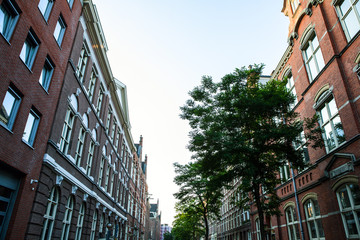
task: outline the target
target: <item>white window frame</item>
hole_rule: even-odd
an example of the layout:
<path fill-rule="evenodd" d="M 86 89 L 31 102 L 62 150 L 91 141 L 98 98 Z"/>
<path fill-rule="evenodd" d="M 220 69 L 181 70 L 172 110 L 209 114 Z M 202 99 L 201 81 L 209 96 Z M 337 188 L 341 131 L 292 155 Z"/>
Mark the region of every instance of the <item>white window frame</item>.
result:
<path fill-rule="evenodd" d="M 63 240 L 67 240 L 69 235 L 69 232 L 71 224 L 72 217 L 74 205 L 74 200 L 73 196 L 69 196 L 67 203 L 65 207 L 65 212 L 63 222 L 63 226 L 61 239 Z"/>
<path fill-rule="evenodd" d="M 90 56 L 89 52 L 89 48 L 87 46 L 86 42 L 83 42 L 83 46 L 81 50 L 77 66 L 76 70 L 76 74 L 80 82 L 83 83 L 84 79 L 84 77 L 88 60 Z"/>
<path fill-rule="evenodd" d="M 89 83 L 88 92 L 88 96 L 91 103 L 93 98 L 93 97 L 98 76 L 97 70 L 93 67 L 90 78 Z"/>
<path fill-rule="evenodd" d="M 304 39 L 301 47 L 303 58 L 306 68 L 310 82 L 312 82 L 318 75 L 321 72 L 325 65 L 323 55 L 321 50 L 320 43 L 313 28 L 306 33 L 306 37 Z M 308 53 L 310 53 L 310 56 L 308 56 Z M 315 67 L 315 69 L 311 67 L 311 66 Z"/>
<path fill-rule="evenodd" d="M 293 13 L 295 13 L 297 9 L 300 4 L 299 0 L 290 0 L 291 6 Z"/>
<path fill-rule="evenodd" d="M 86 167 L 85 171 L 86 169 L 86 173 L 89 177 L 91 173 L 92 164 L 94 153 L 95 144 L 91 139 L 90 142 L 89 148 L 87 162 Z"/>
<path fill-rule="evenodd" d="M 334 4 L 344 32 L 348 42 L 353 38 L 356 36 L 360 29 L 360 1 L 358 0 L 336 0 Z M 357 29 L 349 29 L 349 24 L 350 22 L 356 25 L 357 22 Z M 346 2 L 349 8 L 347 9 L 342 9 L 341 6 Z M 348 22 L 346 21 L 349 20 Z"/>
<path fill-rule="evenodd" d="M 286 223 L 289 240 L 300 240 L 299 228 L 299 221 L 297 217 L 297 215 L 293 206 L 290 206 L 285 209 L 285 213 Z"/>
<path fill-rule="evenodd" d="M 81 167 L 81 163 L 83 151 L 83 149 L 85 141 L 86 132 L 84 128 L 82 127 L 80 127 L 80 129 L 78 139 L 75 155 L 75 164 L 79 167 Z"/>
<path fill-rule="evenodd" d="M 110 130 L 111 121 L 112 115 L 112 110 L 111 106 L 109 106 L 108 110 L 107 119 L 106 128 L 106 132 L 109 136 L 110 132 L 109 132 Z"/>
<path fill-rule="evenodd" d="M 86 203 L 82 203 L 80 206 L 79 212 L 78 215 L 78 219 L 77 223 L 76 228 L 75 240 L 81 240 L 82 231 L 83 225 L 85 214 L 86 209 L 85 204 Z"/>
<path fill-rule="evenodd" d="M 41 236 L 41 240 L 48 240 L 52 239 L 52 233 L 56 215 L 59 198 L 59 192 L 57 188 L 53 187 L 49 195 L 48 202 L 46 210 L 44 217 L 43 228 Z"/>
<path fill-rule="evenodd" d="M 356 183 L 352 183 L 350 184 L 346 184 L 342 186 L 338 189 L 336 193 L 339 206 L 343 223 L 346 234 L 347 239 L 356 239 L 360 238 L 360 225 L 359 221 L 360 209 L 360 204 L 357 205 L 353 197 L 354 195 L 351 188 L 353 187 L 357 188 L 358 195 L 360 191 L 358 184 Z M 355 229 L 357 232 L 357 234 L 351 234 L 349 231 L 348 222 L 346 218 L 347 216 L 352 218 L 352 222 L 356 223 L 355 224 Z M 344 198 L 346 194 L 348 202 L 350 203 L 347 203 L 351 206 L 346 206 L 344 207 L 342 203 L 345 199 Z"/>
<path fill-rule="evenodd" d="M 308 199 L 304 204 L 304 206 L 306 221 L 308 229 L 310 240 L 325 240 L 324 232 L 323 229 L 321 221 L 321 217 L 318 203 L 316 200 L 312 199 Z M 316 236 L 313 237 L 311 232 L 312 226 L 314 227 Z"/>
<path fill-rule="evenodd" d="M 75 114 L 73 112 L 69 107 L 68 109 L 65 117 L 65 121 L 64 123 L 62 132 L 60 140 L 59 149 L 65 154 L 67 154 L 70 143 L 71 136 L 72 134 L 72 130 L 75 118 Z"/>
<path fill-rule="evenodd" d="M 99 171 L 98 184 L 100 186 L 102 185 L 102 181 L 104 168 L 105 162 L 106 161 L 104 156 L 101 158 Z"/>
<path fill-rule="evenodd" d="M 97 210 L 95 210 L 93 216 L 92 224 L 91 227 L 90 240 L 94 240 L 95 238 L 96 233 L 97 217 Z"/>
<path fill-rule="evenodd" d="M 284 165 L 281 167 L 280 168 L 279 172 L 280 178 L 282 183 L 287 182 L 291 177 L 290 169 L 290 165 L 289 165 L 288 161 L 285 161 Z"/>
<path fill-rule="evenodd" d="M 285 77 L 287 81 L 286 87 L 290 93 L 291 92 L 294 96 L 295 98 L 293 103 L 290 104 L 290 108 L 293 109 L 296 105 L 298 102 L 296 90 L 295 85 L 295 83 L 292 72 L 293 71 L 289 70 L 285 73 Z"/>
<path fill-rule="evenodd" d="M 102 103 L 104 95 L 104 89 L 102 85 L 100 85 L 99 91 L 97 104 L 96 111 L 97 115 L 100 116 L 102 105 Z"/>

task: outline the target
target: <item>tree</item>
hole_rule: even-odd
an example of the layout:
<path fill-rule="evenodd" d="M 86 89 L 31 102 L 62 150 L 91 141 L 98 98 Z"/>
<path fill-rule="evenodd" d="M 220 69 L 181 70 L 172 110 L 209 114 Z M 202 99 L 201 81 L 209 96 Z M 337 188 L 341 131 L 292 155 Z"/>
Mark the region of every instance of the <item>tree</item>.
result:
<path fill-rule="evenodd" d="M 223 196 L 216 177 L 208 176 L 204 177 L 200 171 L 200 165 L 196 163 L 189 163 L 185 165 L 181 165 L 175 162 L 175 171 L 177 175 L 174 180 L 175 183 L 180 186 L 179 191 L 173 195 L 179 200 L 179 206 L 181 206 L 184 212 L 198 216 L 200 215 L 205 228 L 205 239 L 208 239 L 209 231 L 209 219 L 218 218 L 221 204 L 221 200 Z"/>
<path fill-rule="evenodd" d="M 280 168 L 288 161 L 295 168 L 304 168 L 304 162 L 300 151 L 294 149 L 293 144 L 302 141 L 298 137 L 303 130 L 304 125 L 297 113 L 288 108 L 294 100 L 294 96 L 286 88 L 286 81 L 271 80 L 264 84 L 258 82 L 264 65 L 256 65 L 249 69 L 244 68 L 236 69 L 233 73 L 225 75 L 219 83 L 214 83 L 211 77 L 204 76 L 200 85 L 189 92 L 190 98 L 181 109 L 181 118 L 189 121 L 191 127 L 189 149 L 201 170 L 203 176 L 220 176 L 224 184 L 230 181 L 240 179 L 239 190 L 255 202 L 259 216 L 261 236 L 265 240 L 264 219 L 265 214 L 273 215 L 278 213 L 279 200 L 276 194 L 275 187 L 280 181 L 277 176 Z M 312 135 L 316 130 L 312 129 L 306 132 L 307 139 L 314 140 L 319 140 L 318 135 Z M 306 119 L 306 128 L 314 127 L 315 119 Z M 243 199 L 245 202 L 250 199 Z"/>
<path fill-rule="evenodd" d="M 163 236 L 163 239 L 166 240 L 173 240 L 173 236 L 172 235 L 170 232 L 165 232 Z"/>
<path fill-rule="evenodd" d="M 204 228 L 201 221 L 202 217 L 201 213 L 194 210 L 191 205 L 187 206 L 178 204 L 177 202 L 176 207 L 177 214 L 173 223 L 172 234 L 174 240 L 196 240 L 201 238 L 199 237 L 204 235 Z"/>

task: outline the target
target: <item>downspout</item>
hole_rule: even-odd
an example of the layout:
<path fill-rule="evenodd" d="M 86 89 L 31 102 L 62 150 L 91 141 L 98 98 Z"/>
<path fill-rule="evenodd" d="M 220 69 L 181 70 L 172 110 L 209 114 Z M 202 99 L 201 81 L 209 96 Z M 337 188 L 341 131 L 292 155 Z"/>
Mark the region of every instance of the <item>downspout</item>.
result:
<path fill-rule="evenodd" d="M 292 180 L 294 188 L 294 193 L 296 204 L 298 216 L 300 228 L 301 234 L 301 239 L 304 240 L 305 240 L 304 234 L 304 230 L 302 224 L 302 220 L 300 211 L 300 207 L 298 197 L 296 185 L 294 171 L 292 167 L 291 161 L 290 163 L 289 162 L 292 176 Z"/>

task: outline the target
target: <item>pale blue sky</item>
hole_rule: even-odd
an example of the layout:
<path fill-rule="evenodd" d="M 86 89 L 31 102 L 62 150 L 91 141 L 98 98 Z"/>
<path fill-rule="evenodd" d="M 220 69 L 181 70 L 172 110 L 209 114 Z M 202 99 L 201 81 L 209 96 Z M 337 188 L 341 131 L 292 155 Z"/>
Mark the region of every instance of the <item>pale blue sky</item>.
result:
<path fill-rule="evenodd" d="M 200 83 L 201 76 L 210 75 L 216 80 L 238 68 L 255 63 L 266 63 L 264 74 L 270 75 L 281 58 L 287 46 L 288 20 L 281 12 L 283 1 L 260 0 L 256 1 L 236 0 L 95 0 L 109 49 L 108 55 L 114 76 L 127 85 L 130 117 L 134 141 L 138 142 L 139 136 L 143 134 L 144 140 L 143 153 L 148 155 L 148 180 L 149 190 L 154 202 L 159 198 L 162 215 L 162 223 L 172 224 L 175 213 L 173 194 L 177 189 L 173 182 L 174 174 L 172 163 L 176 162 L 185 163 L 190 160 L 190 153 L 186 150 L 189 128 L 186 121 L 179 119 L 180 108 L 188 98 L 187 93 Z"/>

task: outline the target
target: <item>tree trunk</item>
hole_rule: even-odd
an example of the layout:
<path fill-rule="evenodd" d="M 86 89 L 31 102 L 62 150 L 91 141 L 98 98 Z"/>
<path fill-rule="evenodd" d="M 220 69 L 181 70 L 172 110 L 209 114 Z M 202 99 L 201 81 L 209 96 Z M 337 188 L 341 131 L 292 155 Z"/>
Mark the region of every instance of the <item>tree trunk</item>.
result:
<path fill-rule="evenodd" d="M 260 230 L 261 238 L 262 240 L 266 240 L 265 228 L 264 223 L 264 214 L 261 202 L 260 195 L 260 185 L 258 184 L 254 184 L 254 193 L 255 201 L 258 212 L 259 221 L 260 225 Z M 256 223 L 255 226 L 256 228 Z"/>

